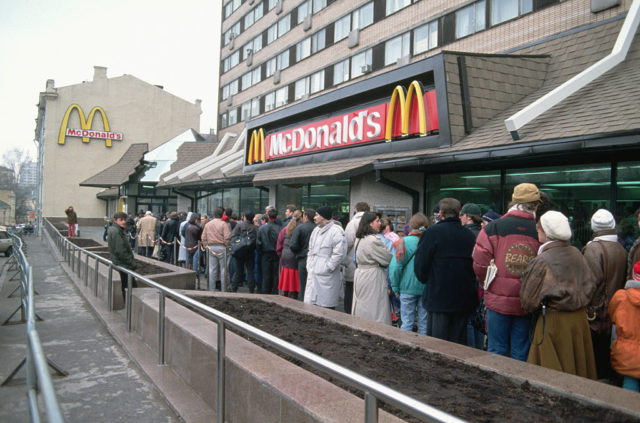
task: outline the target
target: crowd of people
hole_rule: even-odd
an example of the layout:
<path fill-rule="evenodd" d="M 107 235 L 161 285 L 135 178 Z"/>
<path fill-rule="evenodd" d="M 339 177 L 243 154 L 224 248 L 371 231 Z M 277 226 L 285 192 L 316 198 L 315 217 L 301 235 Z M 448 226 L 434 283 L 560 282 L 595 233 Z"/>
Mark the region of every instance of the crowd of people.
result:
<path fill-rule="evenodd" d="M 591 219 L 592 239 L 581 251 L 570 244 L 572 232 L 568 217 L 555 210 L 550 199 L 533 184 L 525 183 L 515 186 L 508 209 L 503 216 L 490 209 L 484 215 L 478 205 L 443 197 L 430 218 L 419 212 L 412 216 L 405 227 L 396 229 L 387 217 L 372 211 L 366 202 L 356 203 L 353 216 L 344 228 L 329 206 L 300 210 L 293 204 L 287 205 L 281 222 L 276 209 L 269 205 L 261 215 L 247 210 L 238 218 L 230 208 L 215 208 L 211 219 L 206 214 L 169 212 L 165 220 L 147 211 L 136 216 L 118 213 L 107 235 L 120 264 L 130 269 L 132 256 L 117 253 L 137 246 L 140 254 L 194 269 L 198 278 L 203 273 L 208 281 L 198 289 L 233 291 L 245 285 L 250 293 L 279 294 L 311 304 L 336 310 L 342 300 L 345 313 L 494 353 L 584 377 L 609 381 L 637 391 L 640 377 L 640 237 L 627 250 L 618 239 L 615 217 L 605 209 L 596 210 Z M 635 213 L 640 227 L 640 209 Z"/>

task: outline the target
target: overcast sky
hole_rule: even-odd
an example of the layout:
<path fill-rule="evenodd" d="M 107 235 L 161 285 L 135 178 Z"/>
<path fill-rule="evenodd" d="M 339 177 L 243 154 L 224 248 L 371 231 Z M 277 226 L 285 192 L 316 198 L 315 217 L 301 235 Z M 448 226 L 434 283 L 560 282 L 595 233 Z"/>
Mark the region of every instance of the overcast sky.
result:
<path fill-rule="evenodd" d="M 34 131 L 39 91 L 44 91 L 47 79 L 54 79 L 56 88 L 93 80 L 93 65 L 106 66 L 108 78 L 129 74 L 149 83 L 163 86 L 166 91 L 191 102 L 202 98 L 201 132 L 207 132 L 216 126 L 217 85 L 218 81 L 221 0 L 0 0 L 0 138 L 0 160 L 3 153 L 15 147 L 27 149 L 35 159 Z"/>

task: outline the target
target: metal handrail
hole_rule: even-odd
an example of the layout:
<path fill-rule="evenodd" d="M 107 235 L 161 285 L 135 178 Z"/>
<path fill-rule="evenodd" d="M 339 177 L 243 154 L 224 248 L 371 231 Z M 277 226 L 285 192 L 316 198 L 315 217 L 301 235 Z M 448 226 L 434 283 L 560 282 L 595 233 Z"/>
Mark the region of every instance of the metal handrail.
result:
<path fill-rule="evenodd" d="M 62 253 L 68 247 L 88 255 L 100 262 L 109 264 L 110 268 L 127 273 L 128 281 L 126 308 L 126 330 L 131 332 L 131 279 L 134 278 L 143 283 L 158 290 L 159 298 L 158 328 L 159 364 L 164 364 L 164 347 L 165 301 L 167 297 L 181 305 L 190 307 L 215 320 L 218 325 L 218 344 L 217 419 L 220 423 L 224 422 L 225 382 L 224 362 L 225 354 L 225 335 L 227 326 L 268 345 L 287 355 L 302 361 L 317 370 L 324 372 L 365 393 L 365 423 L 373 423 L 378 421 L 378 400 L 382 400 L 388 404 L 398 408 L 411 415 L 432 422 L 462 423 L 464 421 L 445 412 L 416 400 L 389 387 L 332 362 L 302 348 L 276 337 L 158 283 L 130 270 L 114 265 L 111 261 L 78 247 L 67 240 L 45 219 L 45 224 L 51 236 L 53 231 L 58 237 L 58 248 Z"/>
<path fill-rule="evenodd" d="M 48 422 L 63 423 L 64 419 L 56 395 L 48 367 L 49 363 L 43 350 L 36 327 L 36 319 L 32 268 L 28 262 L 22 250 L 23 241 L 17 236 L 10 233 L 13 242 L 12 249 L 12 255 L 20 269 L 21 277 L 21 300 L 27 311 L 26 325 L 27 329 L 26 373 L 27 393 L 31 422 L 40 422 L 37 395 L 39 388 L 44 400 Z"/>

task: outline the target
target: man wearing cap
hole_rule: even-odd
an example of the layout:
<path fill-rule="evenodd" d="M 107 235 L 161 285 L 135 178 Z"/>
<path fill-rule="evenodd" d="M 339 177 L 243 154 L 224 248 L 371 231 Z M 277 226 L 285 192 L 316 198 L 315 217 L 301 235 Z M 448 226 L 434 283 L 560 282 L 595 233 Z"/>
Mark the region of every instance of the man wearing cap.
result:
<path fill-rule="evenodd" d="M 480 208 L 477 204 L 473 203 L 466 203 L 462 208 L 460 212 L 460 218 L 462 225 L 473 233 L 476 239 L 482 228 L 481 223 L 482 223 L 481 212 Z"/>
<path fill-rule="evenodd" d="M 593 239 L 584 247 L 582 252 L 591 268 L 596 280 L 596 289 L 587 310 L 597 369 L 598 379 L 607 379 L 611 377 L 610 353 L 611 329 L 611 322 L 608 315 L 608 305 L 615 292 L 619 289 L 623 289 L 626 281 L 626 275 L 627 253 L 625 249 L 618 241 L 616 230 L 616 221 L 614 217 L 608 210 L 598 209 L 591 218 L 591 228 L 593 232 Z"/>
<path fill-rule="evenodd" d="M 307 258 L 307 269 L 308 273 L 307 284 L 303 302 L 329 308 L 335 308 L 338 304 L 341 285 L 340 265 L 346 257 L 347 251 L 347 245 L 344 231 L 340 225 L 332 219 L 332 209 L 328 206 L 322 206 L 317 209 L 314 219 L 316 226 L 310 237 Z"/>
<path fill-rule="evenodd" d="M 503 216 L 490 209 L 482 216 L 482 220 L 481 225 L 483 228 L 489 223 L 495 220 L 497 220 L 501 218 Z"/>
<path fill-rule="evenodd" d="M 514 187 L 511 206 L 506 214 L 498 220 L 494 220 L 485 226 L 478 236 L 473 254 L 473 264 L 478 282 L 483 283 L 491 260 L 493 259 L 497 268 L 497 273 L 491 284 L 484 294 L 487 316 L 488 351 L 523 361 L 527 359 L 530 342 L 529 335 L 530 319 L 522 308 L 520 300 L 521 276 L 528 264 L 536 255 L 540 245 L 536 228 L 535 211 L 540 201 L 540 192 L 534 184 L 523 183 Z"/>

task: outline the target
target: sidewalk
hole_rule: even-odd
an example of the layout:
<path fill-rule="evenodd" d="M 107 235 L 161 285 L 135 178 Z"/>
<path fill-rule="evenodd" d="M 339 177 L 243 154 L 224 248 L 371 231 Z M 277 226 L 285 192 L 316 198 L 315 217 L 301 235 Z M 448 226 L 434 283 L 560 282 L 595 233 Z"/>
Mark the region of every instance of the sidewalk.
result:
<path fill-rule="evenodd" d="M 27 259 L 32 266 L 36 292 L 40 294 L 35 296 L 37 314 L 45 320 L 35 323 L 46 355 L 69 374 L 65 377 L 57 376 L 52 370 L 54 387 L 67 422 L 176 422 L 180 420 L 154 386 L 114 339 L 66 274 L 46 243 L 34 236 L 24 238 L 27 245 Z M 25 356 L 26 324 L 0 326 L 0 382 L 5 380 Z M 0 387 L 0 422 L 29 422 L 24 366 L 9 386 Z M 0 321 L 4 321 L 20 304 L 19 294 L 6 298 L 18 284 L 18 280 L 7 280 L 16 272 L 8 271 L 7 260 L 4 256 L 0 260 Z M 20 321 L 20 311 L 11 320 Z M 45 408 L 40 398 L 41 409 Z"/>

